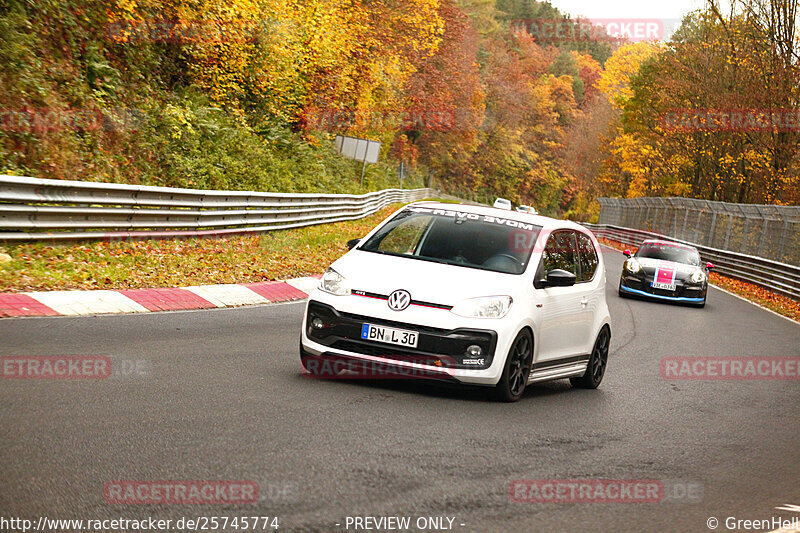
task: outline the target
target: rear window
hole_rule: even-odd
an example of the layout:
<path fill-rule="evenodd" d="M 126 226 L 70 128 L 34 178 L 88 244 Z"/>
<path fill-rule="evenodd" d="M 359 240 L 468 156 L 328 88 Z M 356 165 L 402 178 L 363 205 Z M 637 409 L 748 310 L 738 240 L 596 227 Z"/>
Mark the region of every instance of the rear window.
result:
<path fill-rule="evenodd" d="M 500 217 L 446 210 L 419 207 L 402 210 L 361 246 L 358 250 L 510 274 L 522 274 L 526 269 L 541 227 Z"/>

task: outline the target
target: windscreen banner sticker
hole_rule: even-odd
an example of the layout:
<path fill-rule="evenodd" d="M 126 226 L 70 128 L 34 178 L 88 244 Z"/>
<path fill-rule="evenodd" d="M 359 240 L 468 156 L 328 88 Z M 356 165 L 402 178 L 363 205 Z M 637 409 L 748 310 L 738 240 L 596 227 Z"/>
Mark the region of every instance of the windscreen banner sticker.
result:
<path fill-rule="evenodd" d="M 431 214 L 435 216 L 441 216 L 452 217 L 458 220 L 467 220 L 478 221 L 491 224 L 504 225 L 510 227 L 533 231 L 535 227 L 535 225 L 490 215 L 481 215 L 473 213 L 419 207 L 415 207 L 408 210 L 415 213 Z"/>

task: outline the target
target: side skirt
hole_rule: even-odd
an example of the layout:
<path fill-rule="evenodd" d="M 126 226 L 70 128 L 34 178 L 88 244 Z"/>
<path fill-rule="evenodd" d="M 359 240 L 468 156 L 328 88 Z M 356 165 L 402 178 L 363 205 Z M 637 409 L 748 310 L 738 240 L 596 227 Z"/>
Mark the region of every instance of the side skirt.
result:
<path fill-rule="evenodd" d="M 573 357 L 562 360 L 557 360 L 537 365 L 535 364 L 529 376 L 528 384 L 572 377 L 578 377 L 583 375 L 587 368 L 590 356 L 586 355 L 584 356 Z"/>

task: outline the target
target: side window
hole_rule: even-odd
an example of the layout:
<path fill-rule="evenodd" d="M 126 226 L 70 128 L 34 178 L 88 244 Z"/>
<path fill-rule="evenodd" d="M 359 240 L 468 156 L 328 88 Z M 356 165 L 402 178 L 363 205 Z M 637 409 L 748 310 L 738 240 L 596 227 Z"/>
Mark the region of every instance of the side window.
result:
<path fill-rule="evenodd" d="M 578 272 L 578 256 L 576 248 L 575 234 L 570 231 L 561 231 L 555 233 L 550 236 L 544 251 L 538 277 L 543 278 L 550 271 L 556 269 L 561 269 L 574 274 L 577 276 Z"/>
<path fill-rule="evenodd" d="M 581 274 L 577 281 L 580 282 L 587 282 L 592 280 L 595 274 L 599 264 L 597 252 L 590 237 L 582 233 L 578 233 L 578 239 L 579 257 L 581 268 Z"/>

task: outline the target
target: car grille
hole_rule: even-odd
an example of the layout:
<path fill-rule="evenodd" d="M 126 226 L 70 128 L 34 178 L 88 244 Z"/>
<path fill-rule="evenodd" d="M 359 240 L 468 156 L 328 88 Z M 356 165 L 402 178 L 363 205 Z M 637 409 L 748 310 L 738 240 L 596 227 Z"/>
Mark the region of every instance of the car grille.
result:
<path fill-rule="evenodd" d="M 311 340 L 334 349 L 393 360 L 420 364 L 458 368 L 482 369 L 490 366 L 494 353 L 497 335 L 495 331 L 468 329 L 448 330 L 379 319 L 341 312 L 328 305 L 313 301 L 309 303 L 306 334 Z M 418 332 L 418 342 L 416 348 L 405 347 L 361 339 L 362 326 L 366 323 Z M 484 360 L 482 365 L 474 364 L 464 364 L 464 360 L 469 358 L 466 354 L 467 348 L 473 345 L 481 346 L 482 354 L 477 358 Z M 324 324 L 320 330 L 311 327 L 313 318 L 318 318 Z"/>

